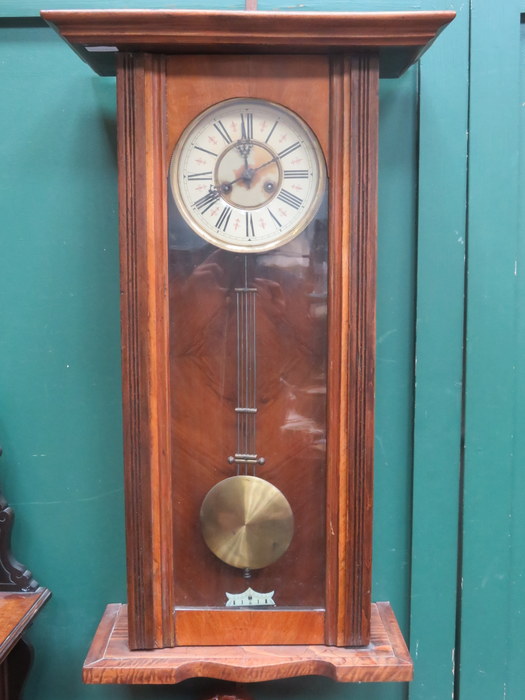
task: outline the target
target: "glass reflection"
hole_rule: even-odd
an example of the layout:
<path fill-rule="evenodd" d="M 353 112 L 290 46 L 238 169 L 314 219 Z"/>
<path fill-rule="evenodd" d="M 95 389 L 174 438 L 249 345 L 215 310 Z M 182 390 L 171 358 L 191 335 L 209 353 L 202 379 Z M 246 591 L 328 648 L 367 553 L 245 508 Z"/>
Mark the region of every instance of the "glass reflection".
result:
<path fill-rule="evenodd" d="M 171 200 L 169 214 L 170 375 L 174 493 L 174 540 L 176 571 L 176 598 L 178 606 L 225 606 L 228 596 L 242 593 L 249 587 L 264 594 L 274 591 L 272 601 L 278 606 L 324 606 L 324 537 L 326 420 L 327 284 L 326 200 L 321 206 L 316 218 L 301 235 L 282 247 L 266 253 L 244 255 L 221 250 L 203 241 L 184 223 Z M 255 475 L 275 485 L 290 503 L 294 520 L 294 533 L 288 549 L 274 562 L 261 569 L 246 570 L 225 564 L 206 547 L 198 522 L 201 505 L 208 491 L 222 480 L 240 473 Z M 253 344 L 239 360 L 239 288 L 254 289 L 253 323 L 244 339 L 253 338 Z M 257 463 L 235 459 L 238 454 L 257 454 Z M 239 401 L 257 412 L 238 415 Z"/>

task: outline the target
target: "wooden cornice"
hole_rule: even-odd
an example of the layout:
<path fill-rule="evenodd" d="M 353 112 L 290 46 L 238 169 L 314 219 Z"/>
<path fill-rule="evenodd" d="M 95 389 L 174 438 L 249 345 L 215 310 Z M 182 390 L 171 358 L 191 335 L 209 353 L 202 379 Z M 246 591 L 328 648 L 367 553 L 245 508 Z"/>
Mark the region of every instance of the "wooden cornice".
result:
<path fill-rule="evenodd" d="M 184 53 L 275 53 L 290 54 L 329 53 L 355 50 L 376 52 L 380 56 L 380 77 L 396 77 L 414 63 L 455 15 L 452 11 L 430 12 L 369 12 L 354 13 L 174 10 L 127 10 L 59 11 L 47 10 L 40 13 L 90 66 L 101 75 L 115 75 L 115 53 L 120 52 Z"/>

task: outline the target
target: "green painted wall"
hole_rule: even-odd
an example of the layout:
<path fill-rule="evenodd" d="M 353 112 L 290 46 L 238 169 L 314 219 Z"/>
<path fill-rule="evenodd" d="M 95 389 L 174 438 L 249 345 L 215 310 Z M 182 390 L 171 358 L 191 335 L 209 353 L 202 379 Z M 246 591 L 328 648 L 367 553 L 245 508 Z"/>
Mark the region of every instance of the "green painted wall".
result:
<path fill-rule="evenodd" d="M 525 192 L 523 106 L 525 99 L 525 41 L 520 22 L 525 0 L 455 2 L 430 0 L 307 1 L 296 8 L 333 10 L 456 9 L 459 15 L 417 66 L 397 81 L 383 81 L 381 91 L 374 599 L 391 601 L 412 648 L 416 676 L 413 684 L 340 685 L 319 677 L 259 684 L 250 689 L 255 700 L 315 698 L 365 700 L 521 700 L 525 695 L 525 467 L 525 442 L 520 430 L 525 418 L 523 237 Z M 189 681 L 171 688 L 83 687 L 80 678 L 82 662 L 106 602 L 125 601 L 125 578 L 121 435 L 114 79 L 97 78 L 55 34 L 35 20 L 40 5 L 33 0 L 5 1 L 0 9 L 0 401 L 0 485 L 17 514 L 12 549 L 54 595 L 30 632 L 37 656 L 25 697 L 40 700 L 198 698 L 211 686 L 205 681 Z M 173 2 L 60 1 L 41 4 L 51 7 L 167 7 Z M 244 3 L 204 0 L 183 6 L 234 9 Z M 285 5 L 265 0 L 260 9 L 285 9 Z"/>

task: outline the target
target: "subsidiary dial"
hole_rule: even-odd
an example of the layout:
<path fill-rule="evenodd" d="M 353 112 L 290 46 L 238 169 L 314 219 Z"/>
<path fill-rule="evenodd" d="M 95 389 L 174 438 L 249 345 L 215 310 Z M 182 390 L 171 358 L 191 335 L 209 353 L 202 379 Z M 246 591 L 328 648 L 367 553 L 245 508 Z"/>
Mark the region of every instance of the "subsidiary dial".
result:
<path fill-rule="evenodd" d="M 268 250 L 281 246 L 296 236 L 311 222 L 317 211 L 324 191 L 326 178 L 323 154 L 315 135 L 299 117 L 285 108 L 263 100 L 247 99 L 231 99 L 213 106 L 193 120 L 184 131 L 175 149 L 170 166 L 170 183 L 173 196 L 184 219 L 196 233 L 209 242 L 223 249 L 245 253 Z"/>

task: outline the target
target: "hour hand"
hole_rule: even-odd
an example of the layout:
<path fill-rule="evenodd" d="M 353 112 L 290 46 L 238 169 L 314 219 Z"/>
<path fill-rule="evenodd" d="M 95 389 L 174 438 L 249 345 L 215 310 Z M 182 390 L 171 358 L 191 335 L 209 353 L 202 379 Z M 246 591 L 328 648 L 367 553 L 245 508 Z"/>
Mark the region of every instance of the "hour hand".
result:
<path fill-rule="evenodd" d="M 240 155 L 244 158 L 246 171 L 249 168 L 248 159 L 252 146 L 253 128 L 253 115 L 249 114 L 241 114 L 241 139 L 237 142 L 236 147 Z"/>
<path fill-rule="evenodd" d="M 249 169 L 248 158 L 252 147 L 252 143 L 249 139 L 241 138 L 236 144 L 236 148 L 241 157 L 244 159 L 244 163 L 246 171 L 250 170 Z"/>
<path fill-rule="evenodd" d="M 238 182 L 243 181 L 246 186 L 250 188 L 254 173 L 256 169 L 252 169 L 246 164 L 244 171 L 240 176 L 233 180 L 229 182 L 225 182 L 220 184 L 217 189 L 222 194 L 230 194 L 232 190 L 234 184 Z"/>
<path fill-rule="evenodd" d="M 249 142 L 251 147 L 251 142 L 253 138 L 253 115 L 248 113 L 246 114 L 241 114 L 241 140 L 245 142 Z"/>

